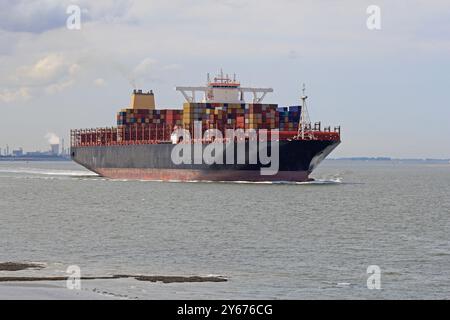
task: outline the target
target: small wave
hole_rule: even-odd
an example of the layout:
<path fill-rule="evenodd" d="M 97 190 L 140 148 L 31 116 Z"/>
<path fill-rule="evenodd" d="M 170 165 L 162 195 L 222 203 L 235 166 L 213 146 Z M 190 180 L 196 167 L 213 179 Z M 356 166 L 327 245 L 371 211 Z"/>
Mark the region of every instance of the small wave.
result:
<path fill-rule="evenodd" d="M 300 184 L 320 184 L 318 185 L 325 184 L 341 184 L 343 183 L 343 179 L 341 178 L 335 178 L 333 179 L 316 179 L 312 181 L 302 182 L 297 183 Z"/>
<path fill-rule="evenodd" d="M 439 251 L 441 252 L 432 252 L 431 255 L 434 256 L 450 256 L 450 252 L 445 252 Z"/>
<path fill-rule="evenodd" d="M 25 174 L 37 175 L 56 176 L 64 176 L 83 177 L 87 177 L 98 176 L 96 173 L 88 171 L 78 170 L 55 170 L 41 169 L 19 168 L 13 169 L 0 169 L 0 173 L 4 173 Z"/>
<path fill-rule="evenodd" d="M 310 181 L 299 182 L 293 181 L 219 181 L 220 183 L 249 184 L 275 185 L 320 185 L 335 184 L 339 184 L 343 183 L 341 178 L 337 179 L 326 180 L 322 179 L 318 179 Z"/>
<path fill-rule="evenodd" d="M 202 180 L 162 180 L 158 179 L 146 180 L 141 179 L 137 180 L 131 179 L 110 179 L 106 178 L 106 180 L 122 182 L 131 182 L 135 181 L 144 182 L 154 182 L 177 183 L 210 183 L 233 184 L 245 184 L 268 185 L 326 185 L 343 184 L 342 178 L 330 179 L 318 179 L 310 181 L 301 182 L 291 181 L 224 181 Z"/>
<path fill-rule="evenodd" d="M 246 181 L 242 180 L 230 181 L 201 180 L 157 180 L 159 179 L 151 180 L 136 180 L 142 182 L 155 182 L 178 183 L 212 183 L 235 184 L 248 184 L 271 185 L 318 185 L 339 184 L 343 183 L 341 178 L 334 179 L 317 179 L 309 181 L 297 182 L 299 181 Z M 132 179 L 108 179 L 114 181 L 137 181 Z"/>
<path fill-rule="evenodd" d="M 340 282 L 336 283 L 336 286 L 339 287 L 348 287 L 352 286 L 352 284 L 348 282 Z"/>

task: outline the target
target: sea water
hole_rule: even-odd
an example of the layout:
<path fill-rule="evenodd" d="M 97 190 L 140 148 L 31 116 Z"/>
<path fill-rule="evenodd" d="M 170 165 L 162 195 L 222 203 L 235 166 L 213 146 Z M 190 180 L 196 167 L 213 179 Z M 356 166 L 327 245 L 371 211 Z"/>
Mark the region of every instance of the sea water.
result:
<path fill-rule="evenodd" d="M 46 266 L 43 270 L 1 271 L 0 276 L 23 275 L 30 276 L 65 275 L 68 266 L 79 265 L 82 275 L 102 276 L 118 274 L 171 275 L 219 275 L 227 278 L 228 282 L 210 283 L 152 283 L 129 279 L 105 280 L 83 280 L 83 290 L 115 297 L 146 299 L 210 299 L 315 299 L 450 298 L 450 164 L 424 162 L 327 160 L 312 175 L 317 181 L 309 183 L 246 183 L 160 182 L 111 180 L 100 177 L 71 162 L 0 162 L 0 262 L 39 262 Z M 379 266 L 381 289 L 369 289 L 367 281 L 372 274 L 366 272 L 369 266 Z"/>

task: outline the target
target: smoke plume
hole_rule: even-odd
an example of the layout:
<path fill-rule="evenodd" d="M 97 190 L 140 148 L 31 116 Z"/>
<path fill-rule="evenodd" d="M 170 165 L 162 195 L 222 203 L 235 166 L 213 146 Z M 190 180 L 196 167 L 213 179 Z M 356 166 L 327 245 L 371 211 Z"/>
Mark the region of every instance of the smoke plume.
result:
<path fill-rule="evenodd" d="M 59 144 L 60 142 L 60 138 L 55 134 L 51 132 L 50 132 L 46 134 L 45 137 L 47 140 L 49 144 Z"/>

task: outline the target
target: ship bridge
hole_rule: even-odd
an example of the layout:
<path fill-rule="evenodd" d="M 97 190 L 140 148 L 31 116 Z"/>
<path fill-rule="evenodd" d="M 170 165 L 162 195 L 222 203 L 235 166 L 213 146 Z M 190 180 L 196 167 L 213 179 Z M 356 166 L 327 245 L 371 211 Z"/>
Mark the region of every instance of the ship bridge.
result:
<path fill-rule="evenodd" d="M 241 87 L 240 82 L 236 81 L 236 77 L 235 73 L 231 79 L 228 74 L 224 75 L 222 69 L 219 74 L 211 80 L 208 72 L 206 86 L 179 86 L 175 88 L 182 93 L 187 102 L 192 103 L 196 102 L 196 92 L 201 92 L 203 95 L 201 102 L 212 103 L 245 103 L 244 93 L 249 93 L 253 95 L 252 102 L 255 103 L 261 103 L 265 97 L 267 93 L 273 92 L 273 88 L 259 88 Z"/>

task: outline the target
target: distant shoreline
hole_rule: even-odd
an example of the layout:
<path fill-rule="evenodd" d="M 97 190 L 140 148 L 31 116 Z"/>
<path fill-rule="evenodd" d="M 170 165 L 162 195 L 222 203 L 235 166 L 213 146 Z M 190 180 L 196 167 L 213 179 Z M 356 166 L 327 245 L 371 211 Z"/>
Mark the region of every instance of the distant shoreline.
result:
<path fill-rule="evenodd" d="M 446 163 L 450 163 L 450 159 L 444 159 L 422 158 L 400 158 L 380 157 L 344 157 L 340 158 L 328 158 L 324 160 L 335 161 L 394 161 L 399 162 L 397 161 L 406 162 L 425 162 Z"/>
<path fill-rule="evenodd" d="M 23 156 L 19 157 L 13 156 L 0 156 L 0 161 L 21 161 L 25 162 L 38 161 L 71 161 L 71 159 L 67 157 L 58 156 L 38 157 L 29 157 Z"/>

